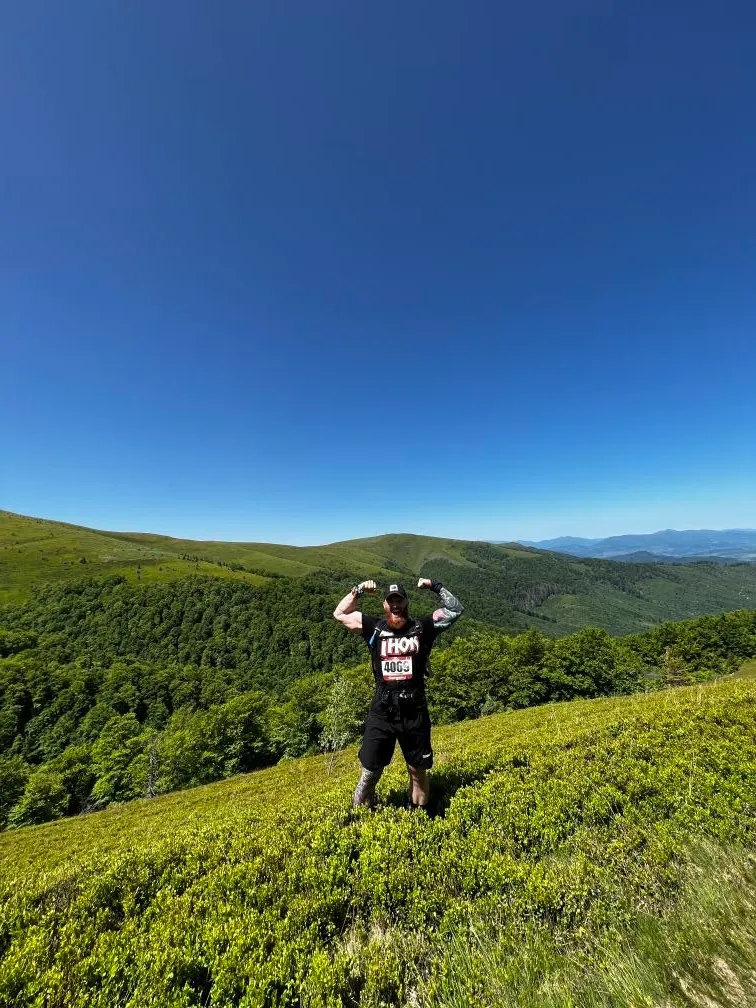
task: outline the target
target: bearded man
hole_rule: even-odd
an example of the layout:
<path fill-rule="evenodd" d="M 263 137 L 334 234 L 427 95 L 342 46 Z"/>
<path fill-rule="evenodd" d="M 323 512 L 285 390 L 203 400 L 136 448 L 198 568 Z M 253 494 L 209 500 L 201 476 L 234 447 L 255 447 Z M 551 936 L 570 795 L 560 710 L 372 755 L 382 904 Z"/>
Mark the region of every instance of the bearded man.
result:
<path fill-rule="evenodd" d="M 434 591 L 440 598 L 442 605 L 431 614 L 415 620 L 410 617 L 408 593 L 402 584 L 392 583 L 385 589 L 383 603 L 384 619 L 364 614 L 356 609 L 360 595 L 377 591 L 376 581 L 369 580 L 355 586 L 338 604 L 332 615 L 348 629 L 361 634 L 370 650 L 376 690 L 366 721 L 363 741 L 358 755 L 363 769 L 354 796 L 354 805 L 373 807 L 375 803 L 375 789 L 383 771 L 390 762 L 398 740 L 410 776 L 409 809 L 426 808 L 429 798 L 428 770 L 432 767 L 431 726 L 426 700 L 425 683 L 429 655 L 437 635 L 451 625 L 463 611 L 461 603 L 440 582 L 420 577 L 417 587 Z"/>

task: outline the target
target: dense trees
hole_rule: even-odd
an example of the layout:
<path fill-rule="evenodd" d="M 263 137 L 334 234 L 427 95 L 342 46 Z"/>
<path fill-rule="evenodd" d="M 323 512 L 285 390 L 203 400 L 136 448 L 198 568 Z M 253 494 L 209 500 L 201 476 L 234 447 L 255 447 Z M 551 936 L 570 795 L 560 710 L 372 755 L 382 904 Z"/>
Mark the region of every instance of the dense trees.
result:
<path fill-rule="evenodd" d="M 30 823 L 97 808 L 107 804 L 209 782 L 318 749 L 319 740 L 334 713 L 327 714 L 334 675 L 320 673 L 297 680 L 277 696 L 257 690 L 240 691 L 229 676 L 219 677 L 213 669 L 197 667 L 162 667 L 124 658 L 103 667 L 83 657 L 68 665 L 56 665 L 43 653 L 33 651 L 0 661 L 0 719 L 5 727 L 0 765 L 0 826 Z M 360 690 L 350 690 L 352 703 Z"/>
<path fill-rule="evenodd" d="M 596 592 L 598 586 L 608 586 L 638 596 L 640 584 L 650 577 L 663 578 L 674 583 L 680 578 L 675 569 L 665 568 L 663 572 L 653 565 L 625 564 L 596 559 L 566 557 L 548 553 L 529 554 L 525 552 L 504 555 L 483 542 L 469 542 L 462 551 L 468 565 L 454 564 L 447 560 L 435 560 L 429 566 L 434 577 L 453 585 L 462 599 L 475 599 L 475 616 L 482 622 L 506 628 L 527 628 L 527 616 L 544 618 L 537 608 L 550 596 L 562 594 L 590 595 Z"/>
<path fill-rule="evenodd" d="M 236 683 L 245 688 L 278 688 L 308 674 L 360 659 L 361 643 L 330 618 L 336 599 L 354 582 L 342 574 L 327 572 L 301 579 L 281 579 L 262 587 L 210 578 L 192 577 L 175 582 L 133 587 L 120 575 L 103 580 L 91 579 L 42 588 L 23 607 L 7 607 L 0 615 L 0 623 L 10 628 L 0 640 L 0 655 L 13 652 L 36 636 L 45 641 L 45 650 L 63 663 L 87 653 L 102 661 L 130 655 L 148 662 L 217 669 L 221 693 L 233 669 Z M 192 693 L 198 680 L 186 682 L 188 702 L 199 701 Z M 213 690 L 212 677 L 202 673 L 203 688 Z"/>
<path fill-rule="evenodd" d="M 15 640 L 0 663 L 0 827 L 22 825 L 216 780 L 292 757 L 340 747 L 359 735 L 373 686 L 369 665 L 331 665 L 299 676 L 268 677 L 262 689 L 253 669 L 220 668 L 213 664 L 179 664 L 112 655 L 98 660 L 89 652 L 67 661 L 69 644 L 61 642 L 53 608 L 33 631 L 0 632 L 0 640 Z M 488 631 L 457 638 L 445 650 L 434 652 L 428 690 L 431 713 L 437 724 L 550 701 L 623 693 L 689 681 L 730 671 L 756 652 L 756 612 L 745 611 L 662 625 L 644 634 L 619 639 L 592 627 L 556 641 L 533 629 L 515 636 Z M 143 631 L 155 609 L 134 610 L 143 617 Z M 358 647 L 360 638 L 342 633 L 342 638 Z M 94 613 L 100 595 L 92 590 Z M 163 615 L 152 625 L 165 626 Z"/>
<path fill-rule="evenodd" d="M 733 672 L 741 665 L 743 660 L 756 654 L 756 611 L 738 611 L 715 616 L 708 616 L 677 622 L 666 622 L 647 632 L 625 638 L 629 645 L 648 662 L 656 665 L 675 664 L 685 677 L 697 672 L 705 673 L 713 669 L 720 673 Z"/>
<path fill-rule="evenodd" d="M 338 748 L 359 734 L 373 685 L 362 642 L 330 619 L 335 599 L 351 582 L 350 575 L 326 572 L 298 580 L 280 579 L 259 589 L 243 583 L 194 577 L 171 583 L 134 587 L 119 576 L 40 589 L 25 606 L 5 608 L 0 617 L 8 626 L 0 631 L 0 827 L 21 825 L 216 780 L 302 754 Z M 428 699 L 435 722 L 440 723 L 551 701 L 653 688 L 729 671 L 756 652 L 756 613 L 742 612 L 662 625 L 646 633 L 619 639 L 592 627 L 556 641 L 533 629 L 511 636 L 484 626 L 464 637 L 444 634 L 445 650 L 434 651 Z M 487 570 L 487 550 L 468 544 L 470 567 L 445 571 L 438 560 L 433 572 L 476 600 L 476 615 L 510 629 L 522 629 L 523 613 L 554 591 L 579 590 L 583 568 L 557 558 L 538 583 L 527 576 L 528 557 Z M 631 591 L 640 571 L 606 563 L 606 582 Z M 481 577 L 489 579 L 487 593 L 479 593 Z"/>
<path fill-rule="evenodd" d="M 480 634 L 458 640 L 434 659 L 431 695 L 431 712 L 438 723 L 446 723 L 507 709 L 515 709 L 540 703 L 630 692 L 651 687 L 649 669 L 643 658 L 624 641 L 612 638 L 605 630 L 586 628 L 575 634 L 555 641 L 533 629 L 513 638 L 502 635 Z"/>
<path fill-rule="evenodd" d="M 38 588 L 24 605 L 0 608 L 0 625 L 9 628 L 0 639 L 0 658 L 30 644 L 34 636 L 45 639 L 46 649 L 64 662 L 89 653 L 101 660 L 129 656 L 155 662 L 236 670 L 245 688 L 275 688 L 306 675 L 360 660 L 361 642 L 346 633 L 329 617 L 337 600 L 354 582 L 356 575 L 345 571 L 322 571 L 304 578 L 281 578 L 259 587 L 236 581 L 196 576 L 166 583 L 133 585 L 120 576 L 93 578 Z M 468 543 L 463 549 L 466 565 L 439 559 L 428 561 L 423 572 L 448 583 L 466 604 L 479 625 L 513 631 L 526 630 L 534 617 L 545 619 L 538 606 L 551 595 L 595 592 L 597 583 L 633 593 L 646 576 L 660 576 L 658 568 L 545 555 L 504 554 L 485 543 Z M 429 606 L 429 599 L 418 594 L 413 611 L 421 612 Z M 459 625 L 443 636 L 445 643 L 456 637 Z M 665 568 L 664 577 L 672 580 L 679 575 Z M 379 603 L 366 602 L 378 612 Z"/>
<path fill-rule="evenodd" d="M 31 770 L 24 760 L 17 756 L 6 757 L 0 756 L 0 829 L 6 826 L 9 814 L 23 794 L 26 783 L 30 775 Z"/>

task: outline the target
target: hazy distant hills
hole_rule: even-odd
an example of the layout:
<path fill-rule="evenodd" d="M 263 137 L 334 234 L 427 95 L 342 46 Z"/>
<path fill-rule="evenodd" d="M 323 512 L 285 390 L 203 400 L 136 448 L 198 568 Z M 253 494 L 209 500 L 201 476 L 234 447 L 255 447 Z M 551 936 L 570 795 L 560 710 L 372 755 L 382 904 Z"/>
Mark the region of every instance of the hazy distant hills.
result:
<path fill-rule="evenodd" d="M 616 558 L 634 562 L 658 562 L 671 561 L 694 562 L 705 557 L 715 562 L 744 562 L 756 561 L 756 529 L 705 530 L 680 530 L 668 529 L 651 534 L 614 536 L 601 539 L 592 539 L 566 536 L 540 541 L 520 541 L 525 545 L 540 549 L 559 552 L 581 557 Z"/>
<path fill-rule="evenodd" d="M 107 532 L 0 511 L 0 605 L 24 603 L 36 587 L 121 575 L 137 590 L 184 582 L 187 577 L 244 582 L 253 589 L 274 586 L 296 606 L 315 593 L 321 596 L 323 619 L 329 619 L 335 601 L 357 580 L 372 577 L 383 583 L 398 578 L 411 587 L 419 575 L 437 578 L 455 590 L 466 605 L 465 629 L 481 624 L 516 630 L 535 625 L 557 637 L 589 624 L 617 633 L 635 632 L 669 619 L 681 619 L 731 610 L 756 608 L 756 564 L 718 565 L 711 563 L 625 562 L 609 559 L 570 556 L 568 552 L 545 552 L 518 544 L 495 544 L 398 533 L 307 548 L 281 544 L 182 540 L 153 534 Z M 426 593 L 412 591 L 414 611 L 425 612 L 433 602 Z M 373 597 L 366 601 L 367 611 L 377 611 L 381 601 Z M 185 589 L 176 587 L 177 599 Z"/>

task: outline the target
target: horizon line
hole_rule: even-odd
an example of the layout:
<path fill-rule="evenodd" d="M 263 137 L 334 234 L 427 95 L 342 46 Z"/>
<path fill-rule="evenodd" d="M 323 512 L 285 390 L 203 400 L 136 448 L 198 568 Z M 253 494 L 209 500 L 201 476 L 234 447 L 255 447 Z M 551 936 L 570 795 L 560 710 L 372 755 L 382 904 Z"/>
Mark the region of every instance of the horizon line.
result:
<path fill-rule="evenodd" d="M 712 532 L 716 533 L 739 532 L 751 532 L 756 534 L 756 528 L 746 527 L 676 529 L 672 527 L 657 529 L 652 532 L 626 532 L 605 536 L 592 537 L 588 536 L 576 536 L 568 534 L 546 537 L 542 539 L 521 539 L 515 538 L 497 539 L 477 537 L 470 538 L 451 535 L 427 535 L 423 533 L 407 531 L 396 531 L 359 536 L 322 542 L 310 542 L 300 545 L 272 540 L 204 538 L 176 535 L 171 533 L 157 532 L 151 530 L 99 528 L 59 519 L 24 514 L 0 507 L 0 513 L 29 520 L 61 525 L 90 532 L 114 535 L 150 535 L 179 541 L 212 543 L 216 542 L 251 545 L 289 546 L 295 549 L 301 549 L 339 545 L 343 543 L 406 535 L 425 538 L 472 542 L 485 542 L 497 545 L 512 543 L 525 546 L 564 539 L 584 540 L 598 543 L 612 538 L 649 536 L 667 532 Z"/>

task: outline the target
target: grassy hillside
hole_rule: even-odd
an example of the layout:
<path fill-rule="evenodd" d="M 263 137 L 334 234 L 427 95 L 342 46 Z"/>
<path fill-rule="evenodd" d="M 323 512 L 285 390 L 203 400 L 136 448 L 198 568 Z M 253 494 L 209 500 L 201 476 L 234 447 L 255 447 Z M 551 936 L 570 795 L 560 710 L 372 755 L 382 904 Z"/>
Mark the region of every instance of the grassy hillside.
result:
<path fill-rule="evenodd" d="M 700 615 L 756 607 L 756 565 L 741 565 L 730 567 L 697 564 L 693 566 L 682 565 L 671 568 L 671 578 L 644 577 L 635 582 L 630 592 L 607 583 L 600 592 L 596 590 L 550 596 L 538 609 L 539 617 L 553 619 L 560 633 L 569 633 L 586 625 L 602 626 L 614 633 L 631 633 L 654 625 L 661 620 L 679 620 L 693 618 Z"/>
<path fill-rule="evenodd" d="M 411 583 L 420 573 L 447 582 L 467 604 L 467 620 L 515 630 L 534 625 L 557 637 L 591 623 L 615 633 L 637 632 L 662 621 L 756 606 L 756 564 L 730 567 L 634 565 L 541 552 L 514 544 L 499 545 L 405 534 L 396 534 L 309 547 L 254 543 L 200 542 L 147 534 L 103 532 L 0 512 L 0 603 L 24 601 L 33 586 L 122 573 L 133 584 L 175 581 L 187 575 L 204 575 L 259 584 L 274 578 L 303 578 L 323 570 L 340 572 L 334 580 L 334 601 L 352 579 L 374 577 L 382 581 L 397 577 Z"/>
<path fill-rule="evenodd" d="M 52 619 L 76 626 L 77 659 L 55 660 L 74 648 L 59 629 L 35 644 L 36 633 L 27 630 L 0 631 L 0 824 L 0 828 L 32 825 L 126 801 L 208 783 L 344 745 L 360 736 L 374 687 L 368 662 L 344 668 L 345 659 L 365 658 L 358 636 L 343 634 L 333 620 L 314 619 L 309 594 L 298 600 L 299 621 L 287 621 L 292 583 L 318 590 L 315 575 L 300 582 L 276 582 L 261 590 L 211 579 L 205 588 L 190 578 L 186 597 L 165 596 L 165 585 L 135 592 L 119 581 L 104 600 L 97 581 L 67 609 L 53 608 Z M 572 635 L 554 639 L 533 629 L 519 635 L 491 632 L 461 636 L 434 654 L 427 704 L 435 725 L 552 702 L 610 696 L 710 681 L 733 673 L 756 655 L 756 609 L 662 625 L 643 634 L 617 638 L 590 626 Z M 270 595 L 267 619 L 259 610 L 255 594 Z M 146 595 L 155 603 L 145 610 L 136 606 Z M 119 648 L 143 655 L 119 657 Z"/>
<path fill-rule="evenodd" d="M 459 1006 L 467 1004 L 565 1008 L 570 1004 L 612 1006 L 751 1003 L 756 942 L 748 909 L 754 883 L 742 845 L 756 841 L 756 687 L 751 679 L 732 679 L 711 685 L 645 695 L 544 706 L 437 730 L 433 791 L 439 814 L 434 818 L 402 811 L 405 777 L 395 765 L 380 784 L 381 805 L 375 815 L 347 811 L 357 769 L 353 752 L 295 762 L 202 788 L 0 836 L 0 1004 L 75 1006 L 311 1006 Z M 704 893 L 698 870 L 704 862 L 719 884 Z M 714 935 L 699 928 L 703 912 L 719 922 Z"/>
<path fill-rule="evenodd" d="M 265 579 L 256 574 L 222 567 L 218 562 L 223 557 L 207 555 L 201 559 L 187 559 L 189 543 L 182 543 L 171 551 L 145 537 L 144 541 L 61 523 L 16 515 L 0 510 L 0 602 L 19 601 L 27 596 L 31 586 L 120 573 L 135 582 L 170 581 L 193 573 L 260 583 Z"/>
<path fill-rule="evenodd" d="M 152 534 L 102 531 L 0 511 L 0 602 L 24 598 L 32 585 L 121 573 L 132 581 L 169 581 L 191 574 L 238 578 L 257 584 L 269 577 L 302 577 L 323 569 L 344 570 L 387 578 L 418 571 L 429 558 L 446 558 L 465 565 L 460 549 L 463 543 L 429 537 L 401 535 L 350 541 L 323 546 L 301 547 L 263 543 L 240 543 L 186 540 Z"/>

